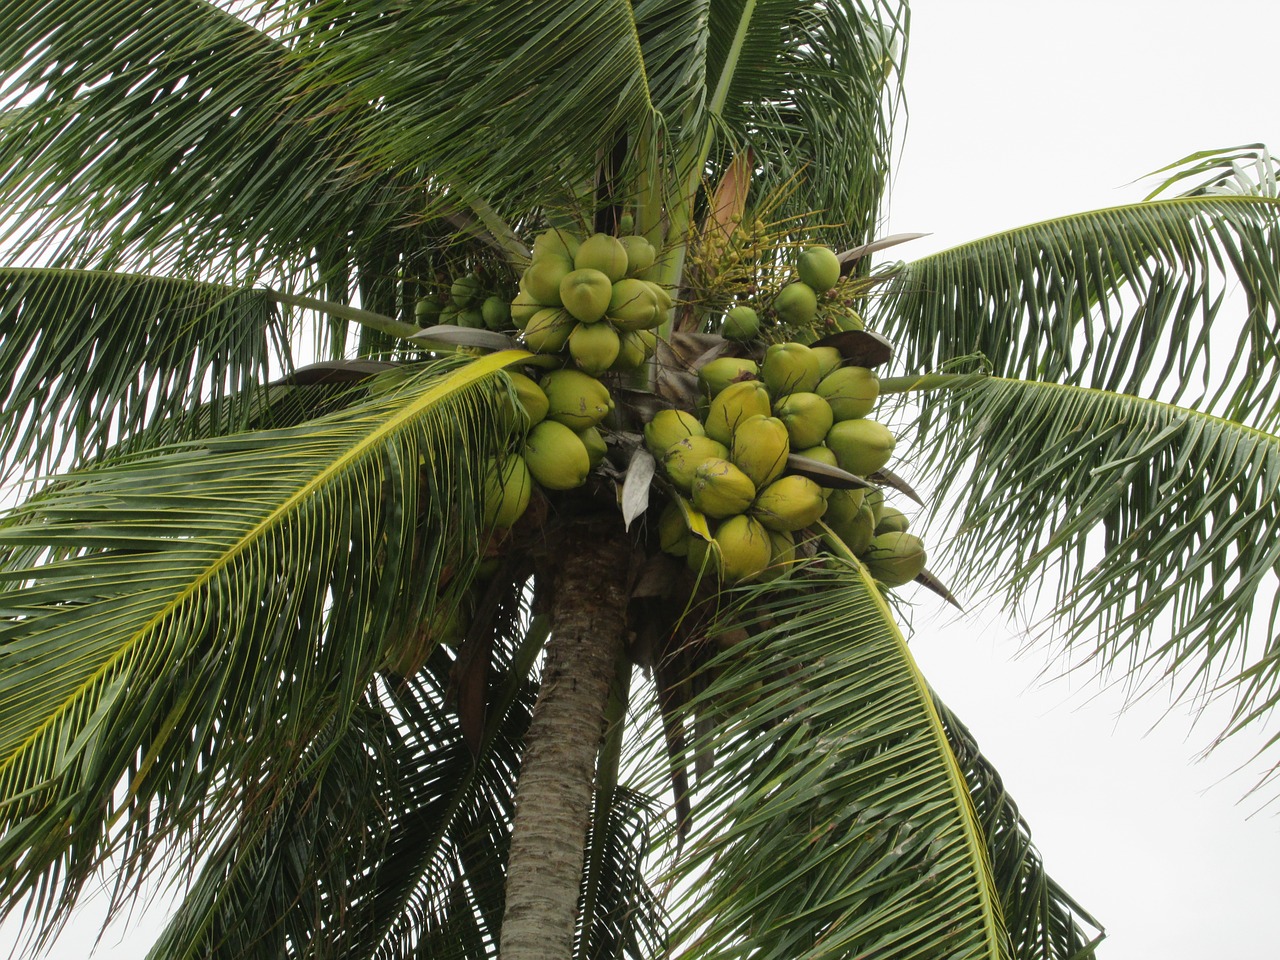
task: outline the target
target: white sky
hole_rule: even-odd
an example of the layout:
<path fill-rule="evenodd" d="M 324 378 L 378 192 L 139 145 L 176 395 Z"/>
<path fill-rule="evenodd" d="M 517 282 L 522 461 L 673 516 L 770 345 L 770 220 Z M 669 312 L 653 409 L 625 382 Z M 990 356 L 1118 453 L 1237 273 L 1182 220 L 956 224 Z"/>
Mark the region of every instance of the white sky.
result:
<path fill-rule="evenodd" d="M 1078 0 L 1070 5 L 1026 0 L 915 0 L 907 74 L 908 129 L 894 186 L 889 232 L 932 231 L 933 235 L 892 251 L 905 260 L 1039 219 L 1142 199 L 1149 186 L 1131 181 L 1195 151 L 1258 142 L 1280 149 L 1280 119 L 1274 98 L 1280 2 L 1221 0 L 1215 4 L 1145 0 Z M 1280 823 L 1274 808 L 1252 816 L 1259 800 L 1242 800 L 1262 767 L 1250 761 L 1263 736 L 1243 736 L 1200 764 L 1194 760 L 1219 727 L 1211 716 L 1193 729 L 1184 712 L 1164 719 L 1165 702 L 1144 703 L 1120 716 L 1123 698 L 1082 674 L 1047 686 L 1036 683 L 1046 651 L 1033 649 L 1014 662 L 1022 639 L 990 608 L 965 618 L 917 615 L 913 647 L 929 680 L 972 730 L 1017 800 L 1052 875 L 1108 928 L 1102 960 L 1270 960 L 1280 955 Z"/>
<path fill-rule="evenodd" d="M 915 0 L 908 76 L 909 128 L 894 187 L 890 232 L 933 231 L 933 236 L 894 251 L 906 259 L 1038 219 L 1140 199 L 1145 191 L 1133 179 L 1197 150 L 1260 141 L 1280 150 L 1280 118 L 1274 104 L 1280 4 L 1272 0 L 1219 0 L 1214 4 L 1144 0 L 1080 0 L 1070 5 L 1029 0 Z M 1041 650 L 1013 660 L 1021 640 L 990 610 L 956 618 L 919 611 L 913 647 L 933 685 L 973 730 L 1027 817 L 1050 872 L 1109 929 L 1103 960 L 1270 960 L 1280 954 L 1280 819 L 1243 798 L 1259 767 L 1232 775 L 1262 740 L 1246 736 L 1198 765 L 1194 758 L 1217 728 L 1211 720 L 1193 729 L 1182 714 L 1162 719 L 1162 704 L 1145 704 L 1119 717 L 1122 700 L 1082 675 L 1045 687 L 1035 681 L 1046 660 Z M 131 930 L 110 931 L 94 957 L 132 960 L 144 954 L 159 918 L 136 920 Z M 87 911 L 50 960 L 83 960 L 98 920 Z"/>

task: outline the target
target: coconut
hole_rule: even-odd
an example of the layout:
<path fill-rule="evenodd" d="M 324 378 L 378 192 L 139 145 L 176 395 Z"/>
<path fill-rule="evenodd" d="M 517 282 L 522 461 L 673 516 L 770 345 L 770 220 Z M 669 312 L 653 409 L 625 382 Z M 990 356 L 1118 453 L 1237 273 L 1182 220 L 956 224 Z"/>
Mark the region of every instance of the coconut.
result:
<path fill-rule="evenodd" d="M 510 311 L 511 320 L 518 329 L 523 330 L 533 315 L 543 308 L 530 294 L 524 291 L 519 291 L 511 302 Z"/>
<path fill-rule="evenodd" d="M 486 326 L 482 310 L 478 307 L 469 307 L 464 309 L 460 309 L 455 318 L 454 323 L 459 326 L 472 329 L 482 329 Z"/>
<path fill-rule="evenodd" d="M 627 331 L 649 329 L 661 324 L 664 314 L 654 290 L 654 285 L 632 278 L 625 278 L 611 285 L 606 314 L 608 318 L 618 329 Z"/>
<path fill-rule="evenodd" d="M 852 522 L 856 520 L 862 508 L 867 491 L 865 487 L 855 489 L 839 489 L 831 491 L 827 499 L 827 510 L 823 518 L 826 523 L 834 528 Z"/>
<path fill-rule="evenodd" d="M 578 368 L 595 376 L 607 371 L 615 361 L 620 351 L 620 340 L 618 334 L 609 323 L 583 323 L 579 322 L 569 336 L 568 345 L 570 354 Z"/>
<path fill-rule="evenodd" d="M 751 509 L 752 514 L 769 529 L 788 532 L 799 530 L 810 525 L 822 517 L 826 509 L 826 501 L 819 486 L 808 478 L 793 474 L 776 480 L 761 491 Z"/>
<path fill-rule="evenodd" d="M 536 425 L 544 419 L 548 410 L 549 402 L 545 392 L 530 378 L 515 371 L 505 371 L 514 389 L 517 402 L 528 426 Z"/>
<path fill-rule="evenodd" d="M 604 316 L 609 306 L 613 285 L 609 278 L 601 272 L 593 269 L 575 269 L 562 278 L 559 289 L 560 299 L 565 309 L 578 320 L 584 323 L 594 323 Z"/>
<path fill-rule="evenodd" d="M 541 386 L 549 400 L 548 418 L 562 423 L 575 430 L 582 430 L 599 423 L 613 408 L 613 400 L 603 383 L 583 372 L 570 369 L 549 372 L 541 381 Z"/>
<path fill-rule="evenodd" d="M 923 542 L 917 536 L 900 532 L 891 532 L 873 537 L 862 558 L 872 576 L 887 587 L 895 587 L 913 581 L 923 570 L 927 559 Z"/>
<path fill-rule="evenodd" d="M 650 268 L 656 260 L 656 252 L 653 246 L 645 236 L 630 235 L 620 237 L 619 242 L 625 250 L 627 258 L 626 277 L 638 277 Z"/>
<path fill-rule="evenodd" d="M 825 520 L 839 539 L 842 545 L 856 557 L 866 551 L 874 535 L 875 520 L 871 509 L 864 504 L 851 519 L 834 522 L 831 517 Z"/>
<path fill-rule="evenodd" d="M 834 452 L 824 444 L 819 444 L 795 451 L 796 455 L 833 467 L 838 467 L 838 463 Z"/>
<path fill-rule="evenodd" d="M 682 439 L 692 436 L 706 436 L 700 420 L 686 411 L 671 409 L 659 410 L 644 427 L 645 445 L 655 457 L 661 457 L 670 446 Z"/>
<path fill-rule="evenodd" d="M 476 304 L 482 291 L 482 285 L 478 276 L 473 273 L 468 273 L 454 280 L 450 288 L 450 300 L 460 308 L 467 308 Z"/>
<path fill-rule="evenodd" d="M 664 552 L 676 556 L 686 556 L 689 549 L 690 532 L 681 509 L 675 502 L 669 502 L 661 513 L 658 523 L 658 531 L 660 547 Z"/>
<path fill-rule="evenodd" d="M 760 372 L 761 378 L 769 389 L 771 396 L 778 398 L 794 392 L 813 392 L 820 379 L 818 358 L 808 346 L 791 342 L 768 346 Z"/>
<path fill-rule="evenodd" d="M 648 357 L 648 346 L 643 337 L 644 331 L 621 331 L 619 335 L 619 353 L 610 369 L 617 371 L 628 371 L 638 369 Z"/>
<path fill-rule="evenodd" d="M 719 392 L 711 402 L 704 424 L 707 435 L 725 444 L 731 443 L 733 432 L 741 422 L 754 415 L 771 415 L 769 395 L 764 385 L 757 381 L 745 381 L 732 384 Z"/>
<path fill-rule="evenodd" d="M 547 307 L 540 310 L 529 319 L 522 334 L 525 345 L 534 353 L 555 353 L 563 349 L 577 323 L 572 316 L 559 307 Z"/>
<path fill-rule="evenodd" d="M 826 444 L 835 452 L 839 466 L 846 471 L 864 477 L 873 474 L 888 463 L 892 456 L 895 444 L 895 437 L 885 426 L 876 421 L 867 419 L 854 419 L 836 422 L 827 433 Z"/>
<path fill-rule="evenodd" d="M 534 259 L 521 275 L 521 288 L 537 302 L 547 306 L 562 306 L 560 285 L 563 278 L 574 270 L 573 262 L 563 257 L 552 255 L 545 255 Z"/>
<path fill-rule="evenodd" d="M 525 462 L 519 455 L 507 455 L 501 466 L 496 460 L 491 462 L 486 474 L 484 520 L 485 525 L 509 529 L 523 514 L 528 506 L 534 481 Z"/>
<path fill-rule="evenodd" d="M 611 283 L 623 279 L 627 272 L 628 260 L 627 250 L 617 238 L 601 233 L 597 233 L 583 241 L 574 255 L 573 264 L 576 269 L 593 269 L 605 274 Z"/>
<path fill-rule="evenodd" d="M 817 307 L 817 299 L 814 290 L 803 282 L 793 282 L 784 286 L 779 292 L 773 303 L 773 308 L 777 315 L 783 322 L 802 326 L 812 324 L 816 317 Z"/>
<path fill-rule="evenodd" d="M 838 369 L 826 376 L 818 385 L 816 392 L 830 404 L 835 420 L 840 421 L 865 417 L 874 407 L 879 395 L 879 379 L 873 371 L 865 367 L 851 366 Z"/>
<path fill-rule="evenodd" d="M 897 532 L 898 533 L 906 532 L 909 527 L 909 518 L 899 510 L 891 506 L 883 505 L 878 518 L 875 530 L 877 536 L 884 534 Z"/>
<path fill-rule="evenodd" d="M 777 418 L 757 415 L 748 418 L 739 423 L 733 434 L 730 460 L 750 478 L 758 490 L 781 475 L 785 468 L 790 450 L 787 428 L 783 422 Z"/>
<path fill-rule="evenodd" d="M 784 423 L 789 434 L 792 447 L 796 449 L 811 447 L 823 442 L 833 424 L 833 415 L 827 402 L 817 394 L 805 392 L 794 392 L 774 404 L 776 416 Z"/>
<path fill-rule="evenodd" d="M 536 237 L 533 246 L 532 252 L 534 260 L 546 255 L 557 256 L 571 262 L 581 242 L 575 235 L 562 230 L 553 228 L 545 231 Z"/>
<path fill-rule="evenodd" d="M 589 427 L 576 433 L 588 452 L 590 466 L 592 470 L 601 463 L 609 451 L 603 437 L 597 427 Z"/>
<path fill-rule="evenodd" d="M 696 507 L 708 516 L 715 518 L 724 518 L 743 513 L 747 510 L 756 494 L 756 488 L 747 475 L 727 460 L 722 458 L 709 458 L 698 465 L 694 473 L 692 488 L 692 498 Z"/>
<path fill-rule="evenodd" d="M 873 526 L 878 526 L 885 510 L 885 498 L 884 491 L 879 488 L 867 490 L 863 503 L 872 511 L 874 522 Z"/>
<path fill-rule="evenodd" d="M 704 396 L 711 399 L 731 384 L 746 380 L 758 380 L 759 368 L 755 361 L 745 358 L 721 357 L 704 364 L 698 371 L 699 385 Z"/>
<path fill-rule="evenodd" d="M 801 281 L 809 286 L 817 293 L 823 293 L 835 286 L 840 279 L 841 271 L 840 262 L 832 249 L 825 246 L 815 246 L 804 249 L 797 262 L 797 273 Z"/>
<path fill-rule="evenodd" d="M 583 484 L 591 469 L 590 456 L 583 442 L 575 432 L 563 424 L 553 420 L 544 420 L 533 428 L 528 434 L 523 452 L 524 459 L 533 478 L 542 486 L 554 490 L 568 490 Z"/>
<path fill-rule="evenodd" d="M 752 339 L 759 333 L 760 321 L 757 312 L 749 306 L 741 305 L 731 308 L 726 314 L 721 329 L 721 335 L 727 339 L 737 341 L 744 341 Z"/>
<path fill-rule="evenodd" d="M 730 583 L 753 579 L 767 568 L 772 556 L 772 545 L 766 529 L 757 521 L 747 515 L 736 515 L 726 520 L 717 527 L 714 537 L 718 550 L 718 567 L 722 579 Z"/>
<path fill-rule="evenodd" d="M 481 312 L 485 326 L 491 330 L 502 330 L 511 327 L 511 304 L 502 297 L 490 296 L 484 300 L 481 306 Z"/>
<path fill-rule="evenodd" d="M 415 304 L 414 316 L 416 323 L 425 328 L 437 324 L 443 307 L 434 297 L 419 299 Z"/>
<path fill-rule="evenodd" d="M 691 494 L 697 467 L 707 460 L 714 458 L 723 459 L 729 457 L 729 451 L 724 445 L 708 437 L 691 435 L 674 443 L 665 450 L 661 457 L 665 471 L 672 483 L 682 492 L 687 495 Z"/>
<path fill-rule="evenodd" d="M 819 346 L 810 348 L 818 358 L 820 378 L 825 378 L 841 366 L 843 362 L 843 356 L 837 348 L 830 346 Z"/>
<path fill-rule="evenodd" d="M 796 558 L 796 547 L 793 535 L 787 532 L 770 530 L 766 528 L 770 540 L 771 552 L 769 563 L 765 571 L 760 578 L 764 580 L 773 580 L 787 575 Z"/>

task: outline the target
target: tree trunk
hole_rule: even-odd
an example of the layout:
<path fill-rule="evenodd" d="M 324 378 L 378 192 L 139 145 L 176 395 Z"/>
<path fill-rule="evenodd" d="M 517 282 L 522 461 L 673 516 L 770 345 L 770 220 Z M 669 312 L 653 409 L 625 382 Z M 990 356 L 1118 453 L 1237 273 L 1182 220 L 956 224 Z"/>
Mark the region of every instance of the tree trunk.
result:
<path fill-rule="evenodd" d="M 500 938 L 500 960 L 571 960 L 598 748 L 603 733 L 608 692 L 622 646 L 626 622 L 627 586 L 631 546 L 615 515 L 607 523 L 575 524 L 560 544 L 552 605 L 552 635 L 547 645 L 540 691 L 526 738 L 518 785 L 506 884 L 506 906 Z"/>

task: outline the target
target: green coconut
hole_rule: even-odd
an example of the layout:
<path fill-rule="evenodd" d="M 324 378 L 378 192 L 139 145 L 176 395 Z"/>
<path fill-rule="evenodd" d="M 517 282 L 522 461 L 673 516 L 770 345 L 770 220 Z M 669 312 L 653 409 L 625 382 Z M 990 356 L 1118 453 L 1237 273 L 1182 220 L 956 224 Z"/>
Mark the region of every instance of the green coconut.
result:
<path fill-rule="evenodd" d="M 775 417 L 756 415 L 741 421 L 733 433 L 730 460 L 747 475 L 759 490 L 783 473 L 791 449 L 786 425 Z"/>
<path fill-rule="evenodd" d="M 547 417 L 564 424 L 575 430 L 583 430 L 602 421 L 613 408 L 613 400 L 604 384 L 597 379 L 581 371 L 570 369 L 562 369 L 549 373 L 543 377 L 540 385 L 548 397 L 549 407 Z"/>
<path fill-rule="evenodd" d="M 645 445 L 655 457 L 661 457 L 671 445 L 687 437 L 694 436 L 705 436 L 705 432 L 700 421 L 692 414 L 682 410 L 672 409 L 665 409 L 657 412 L 654 416 L 644 427 Z"/>
<path fill-rule="evenodd" d="M 704 396 L 711 399 L 731 384 L 746 380 L 758 380 L 759 366 L 755 361 L 745 358 L 721 357 L 704 364 L 698 371 L 699 385 Z"/>
<path fill-rule="evenodd" d="M 794 532 L 812 524 L 822 517 L 828 506 L 820 488 L 813 480 L 793 474 L 778 478 L 761 491 L 751 509 L 752 514 L 769 529 L 787 532 Z"/>
<path fill-rule="evenodd" d="M 710 458 L 699 464 L 694 473 L 692 488 L 692 498 L 695 506 L 709 517 L 724 518 L 743 513 L 749 508 L 756 494 L 756 488 L 747 475 L 728 460 L 721 458 Z"/>
<path fill-rule="evenodd" d="M 808 346 L 799 343 L 790 342 L 768 346 L 759 374 L 773 397 L 778 398 L 794 392 L 811 392 L 817 387 L 820 377 L 819 359 Z"/>
<path fill-rule="evenodd" d="M 795 392 L 774 403 L 774 412 L 787 428 L 793 449 L 802 449 L 823 443 L 834 421 L 831 409 L 827 402 L 817 394 L 805 392 Z"/>
<path fill-rule="evenodd" d="M 674 486 L 686 495 L 691 494 L 697 468 L 704 462 L 710 459 L 726 459 L 730 454 L 726 446 L 708 437 L 691 435 L 673 443 L 661 455 L 664 470 Z"/>
<path fill-rule="evenodd" d="M 780 290 L 773 303 L 773 308 L 779 319 L 786 323 L 802 326 L 812 325 L 817 313 L 817 299 L 813 288 L 801 282 L 793 282 L 787 284 Z"/>
<path fill-rule="evenodd" d="M 831 248 L 824 246 L 815 246 L 804 249 L 797 262 L 797 273 L 801 281 L 809 286 L 817 293 L 823 293 L 835 286 L 841 276 L 841 266 L 837 256 Z"/>
<path fill-rule="evenodd" d="M 544 307 L 526 291 L 519 291 L 511 302 L 509 313 L 514 326 L 520 330 L 524 330 L 532 316 Z"/>
<path fill-rule="evenodd" d="M 569 232 L 553 228 L 540 233 L 535 239 L 532 250 L 533 258 L 537 259 L 546 255 L 557 256 L 571 262 L 581 242 L 579 238 Z"/>
<path fill-rule="evenodd" d="M 654 265 L 656 258 L 656 250 L 646 237 L 635 235 L 619 236 L 619 242 L 625 250 L 627 258 L 626 277 L 638 277 Z"/>
<path fill-rule="evenodd" d="M 498 296 L 490 296 L 484 300 L 481 306 L 481 312 L 485 326 L 491 330 L 501 330 L 509 328 L 512 324 L 511 317 L 511 304 L 503 298 Z"/>
<path fill-rule="evenodd" d="M 620 340 L 618 334 L 609 323 L 583 323 L 579 322 L 570 335 L 568 342 L 569 351 L 577 367 L 581 370 L 594 376 L 598 376 L 610 368 L 615 361 L 620 351 Z"/>
<path fill-rule="evenodd" d="M 717 547 L 719 572 L 724 582 L 733 583 L 751 580 L 761 574 L 769 565 L 772 555 L 772 544 L 767 530 L 753 518 L 745 515 L 736 515 L 727 519 L 716 528 L 714 539 Z"/>
<path fill-rule="evenodd" d="M 603 318 L 610 305 L 613 285 L 610 279 L 603 273 L 597 270 L 586 268 L 573 270 L 562 278 L 559 289 L 560 300 L 565 309 L 581 322 L 591 324 Z"/>
<path fill-rule="evenodd" d="M 628 262 L 627 250 L 617 238 L 603 233 L 597 233 L 583 241 L 579 246 L 573 259 L 575 269 L 593 269 L 605 274 L 611 283 L 623 279 L 627 272 Z"/>
<path fill-rule="evenodd" d="M 625 278 L 611 285 L 610 296 L 605 315 L 618 329 L 628 331 L 650 329 L 661 324 L 664 314 L 652 284 L 633 278 Z"/>
<path fill-rule="evenodd" d="M 900 533 L 908 531 L 910 522 L 908 517 L 898 509 L 886 504 L 882 506 L 875 530 L 877 536 L 888 533 L 896 532 Z"/>
<path fill-rule="evenodd" d="M 461 308 L 467 308 L 473 306 L 479 301 L 482 290 L 482 285 L 478 276 L 473 273 L 468 273 L 454 280 L 450 288 L 450 298 L 454 304 Z"/>
<path fill-rule="evenodd" d="M 744 381 L 732 384 L 717 394 L 711 402 L 704 424 L 707 435 L 727 445 L 732 442 L 732 435 L 738 424 L 755 415 L 770 416 L 772 411 L 768 392 L 763 384 L 757 381 Z"/>
<path fill-rule="evenodd" d="M 835 452 L 839 466 L 843 469 L 858 476 L 869 476 L 885 466 L 892 457 L 896 439 L 888 428 L 876 421 L 867 419 L 853 419 L 836 422 L 828 432 L 825 443 Z"/>
<path fill-rule="evenodd" d="M 543 487 L 553 490 L 566 490 L 583 485 L 591 469 L 589 453 L 581 438 L 567 426 L 554 420 L 544 420 L 531 429 L 527 437 L 523 453 L 524 459 L 533 478 Z"/>
<path fill-rule="evenodd" d="M 563 349 L 577 323 L 570 314 L 558 307 L 547 307 L 539 310 L 528 321 L 522 334 L 523 340 L 528 349 L 536 353 L 555 353 Z"/>
<path fill-rule="evenodd" d="M 486 474 L 484 520 L 486 525 L 505 529 L 510 527 L 523 515 L 529 503 L 533 485 L 533 478 L 524 460 L 519 455 L 508 455 L 499 466 L 498 461 L 492 461 Z"/>
<path fill-rule="evenodd" d="M 873 536 L 862 558 L 872 576 L 887 587 L 895 587 L 913 581 L 924 569 L 927 558 L 923 541 L 911 534 L 896 531 Z"/>
<path fill-rule="evenodd" d="M 546 417 L 549 405 L 548 398 L 541 388 L 529 377 L 515 371 L 505 371 L 514 389 L 517 402 L 528 426 L 536 425 Z"/>
<path fill-rule="evenodd" d="M 838 369 L 827 375 L 818 385 L 816 392 L 827 400 L 837 421 L 862 418 L 871 412 L 879 396 L 879 379 L 873 371 L 866 367 L 851 366 Z"/>
<path fill-rule="evenodd" d="M 562 306 L 560 286 L 563 279 L 574 270 L 573 261 L 557 255 L 545 255 L 534 259 L 521 275 L 521 289 L 536 301 L 546 306 Z"/>
<path fill-rule="evenodd" d="M 758 335 L 760 328 L 760 320 L 758 314 L 751 306 L 740 305 L 732 308 L 726 312 L 721 328 L 721 335 L 727 339 L 737 341 L 749 341 Z"/>
<path fill-rule="evenodd" d="M 592 470 L 601 463 L 607 454 L 608 449 L 604 439 L 597 427 L 590 427 L 576 433 L 588 451 L 590 467 Z"/>

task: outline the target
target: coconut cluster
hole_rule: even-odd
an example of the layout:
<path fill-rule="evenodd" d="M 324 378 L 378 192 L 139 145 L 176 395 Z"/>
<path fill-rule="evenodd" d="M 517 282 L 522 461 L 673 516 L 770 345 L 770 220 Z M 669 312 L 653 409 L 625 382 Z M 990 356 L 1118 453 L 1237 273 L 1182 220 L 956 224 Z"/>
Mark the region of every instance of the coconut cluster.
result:
<path fill-rule="evenodd" d="M 436 296 L 423 297 L 415 303 L 415 320 L 421 326 L 426 327 L 441 324 L 472 328 L 485 328 L 496 331 L 510 329 L 512 325 L 510 295 L 508 291 L 484 279 L 477 272 L 469 272 L 452 280 L 443 302 Z"/>
<path fill-rule="evenodd" d="M 805 248 L 794 263 L 794 278 L 781 286 L 772 297 L 757 304 L 740 303 L 726 311 L 720 326 L 720 334 L 729 340 L 750 341 L 760 336 L 763 315 L 782 327 L 798 330 L 822 329 L 833 332 L 864 329 L 863 321 L 839 295 L 842 268 L 838 257 L 830 247 L 818 245 Z"/>
<path fill-rule="evenodd" d="M 662 548 L 698 569 L 713 568 L 725 582 L 742 582 L 783 573 L 796 556 L 798 543 L 822 543 L 814 525 L 822 519 L 846 548 L 864 560 L 883 584 L 893 587 L 914 579 L 926 563 L 922 542 L 905 532 L 905 515 L 884 505 L 880 490 L 830 489 L 821 485 L 823 464 L 863 478 L 876 474 L 892 457 L 896 439 L 886 426 L 868 417 L 879 397 L 879 380 L 871 369 L 846 364 L 836 347 L 785 343 L 770 346 L 759 363 L 749 358 L 724 357 L 707 362 L 698 372 L 701 397 L 697 415 L 681 410 L 662 410 L 645 426 L 645 443 L 660 464 L 675 494 L 658 521 Z M 709 531 L 710 541 L 695 531 Z"/>
<path fill-rule="evenodd" d="M 485 525 L 509 529 L 527 510 L 535 483 L 547 490 L 567 490 L 581 486 L 606 454 L 606 446 L 597 426 L 613 408 L 613 401 L 606 387 L 598 380 L 574 368 L 549 371 L 538 383 L 519 372 L 507 372 L 515 391 L 511 414 L 522 418 L 527 430 L 522 448 L 488 464 L 485 482 Z"/>
<path fill-rule="evenodd" d="M 576 368 L 594 376 L 608 371 L 637 369 L 653 352 L 656 342 L 655 328 L 661 325 L 673 303 L 663 286 L 645 278 L 657 257 L 654 248 L 644 236 L 615 237 L 600 233 L 581 239 L 554 228 L 536 237 L 531 261 L 519 280 L 520 291 L 511 302 L 510 319 L 521 332 L 525 347 L 536 353 L 567 352 Z"/>

